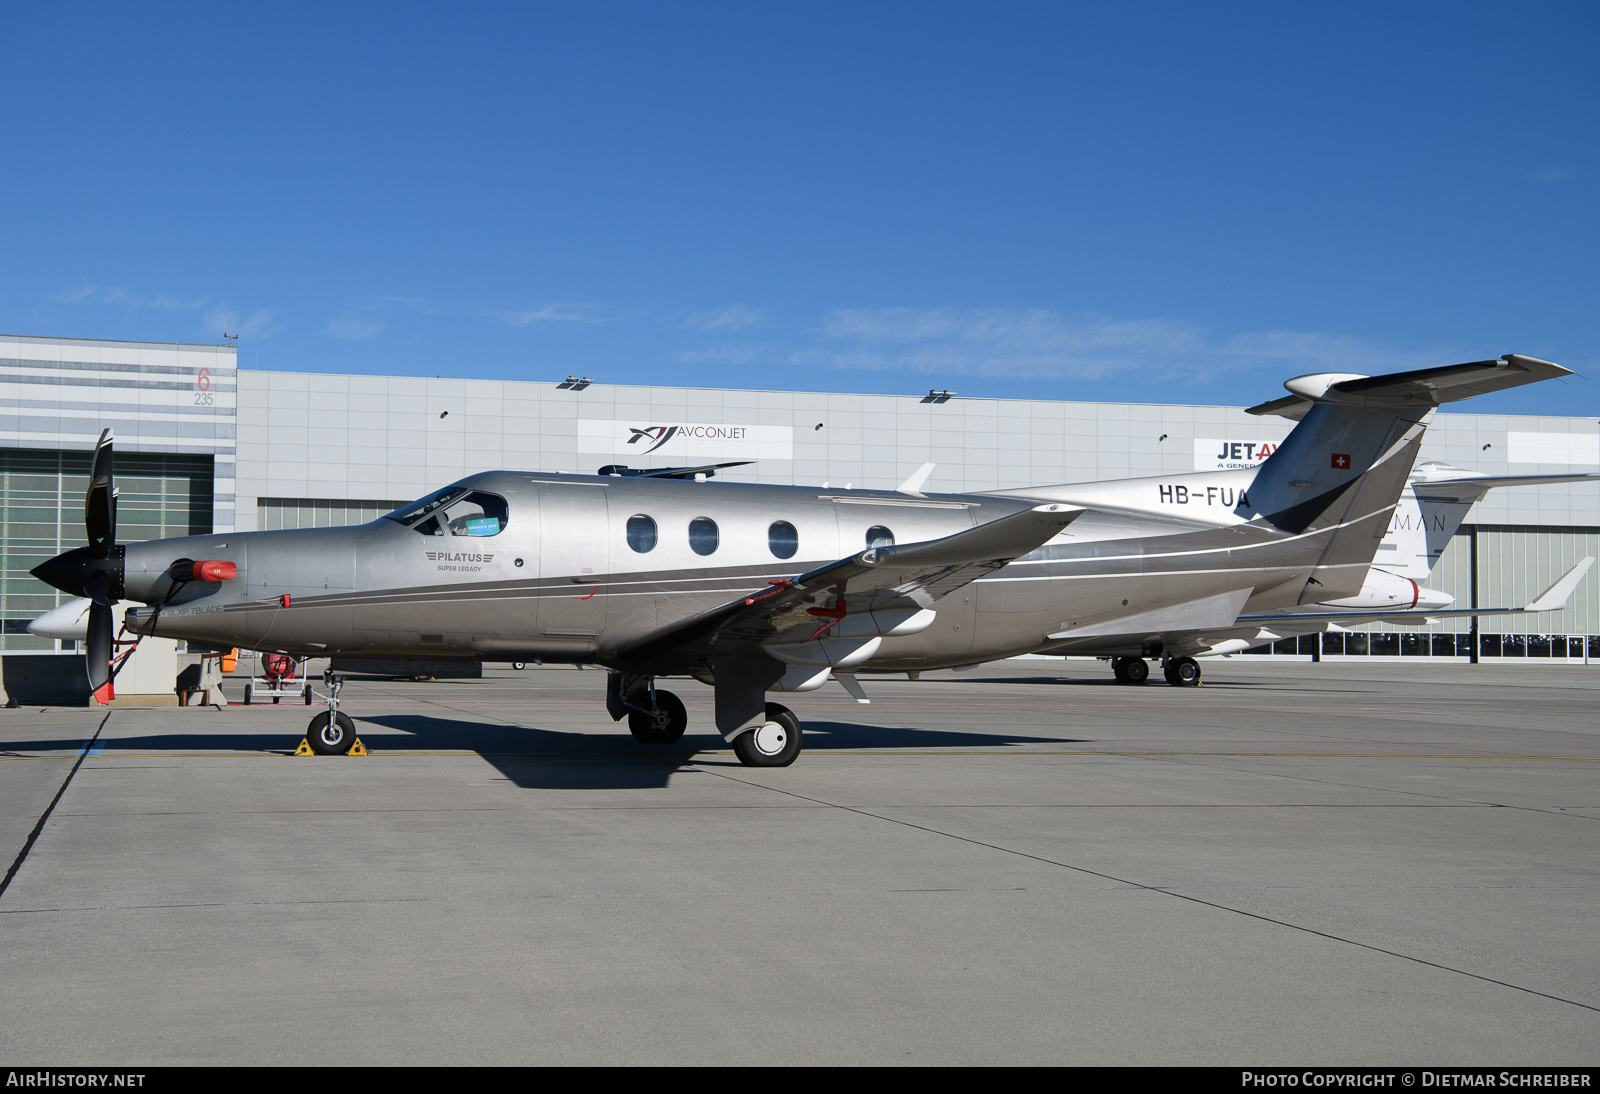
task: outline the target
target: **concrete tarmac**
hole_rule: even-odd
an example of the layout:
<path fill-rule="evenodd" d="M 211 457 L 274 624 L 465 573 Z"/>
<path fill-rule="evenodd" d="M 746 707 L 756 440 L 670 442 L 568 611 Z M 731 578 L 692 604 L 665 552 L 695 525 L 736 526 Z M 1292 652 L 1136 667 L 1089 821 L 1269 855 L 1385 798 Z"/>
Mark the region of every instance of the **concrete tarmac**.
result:
<path fill-rule="evenodd" d="M 862 677 L 873 704 L 860 707 L 836 686 L 785 698 L 804 722 L 807 751 L 790 769 L 745 769 L 710 729 L 709 689 L 689 681 L 663 683 L 686 700 L 692 727 L 679 746 L 644 749 L 604 714 L 602 672 L 489 666 L 483 680 L 429 683 L 352 680 L 342 698 L 371 757 L 291 758 L 312 711 L 301 705 L 100 711 L 38 708 L 0 711 L 0 867 L 26 850 L 0 899 L 0 1066 L 215 1064 L 912 1064 L 1595 1065 L 1600 1050 L 1600 668 L 1560 665 L 1261 664 L 1245 658 L 1207 665 L 1203 689 L 1116 686 L 1099 662 L 1018 661 L 910 680 Z"/>

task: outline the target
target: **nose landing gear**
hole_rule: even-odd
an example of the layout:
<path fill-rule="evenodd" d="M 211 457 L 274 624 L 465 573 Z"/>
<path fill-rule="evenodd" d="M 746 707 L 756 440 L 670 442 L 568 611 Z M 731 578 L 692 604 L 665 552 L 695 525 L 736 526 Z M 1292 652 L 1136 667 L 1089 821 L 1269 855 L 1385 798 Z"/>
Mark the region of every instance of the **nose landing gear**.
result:
<path fill-rule="evenodd" d="M 338 710 L 339 694 L 345 679 L 329 671 L 324 674 L 324 684 L 328 689 L 325 699 L 328 709 L 314 716 L 308 727 L 303 748 L 308 748 L 311 753 L 318 755 L 367 754 L 356 734 L 354 723 L 350 717 Z M 308 683 L 306 688 L 307 702 L 313 693 Z M 298 750 L 296 754 L 306 754 Z"/>

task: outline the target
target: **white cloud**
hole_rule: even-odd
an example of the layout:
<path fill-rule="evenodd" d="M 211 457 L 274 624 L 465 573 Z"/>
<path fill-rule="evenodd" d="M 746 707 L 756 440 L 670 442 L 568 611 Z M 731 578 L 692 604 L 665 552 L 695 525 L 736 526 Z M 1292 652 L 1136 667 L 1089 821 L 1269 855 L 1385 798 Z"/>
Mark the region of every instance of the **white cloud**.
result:
<path fill-rule="evenodd" d="M 1336 371 L 1373 372 L 1435 364 L 1451 358 L 1450 351 L 1401 352 L 1359 339 L 1309 332 L 1277 331 L 1246 332 L 1219 338 L 1200 325 L 1158 318 L 1124 320 L 1095 315 L 1065 315 L 1045 309 L 989 309 L 973 310 L 892 308 L 839 310 L 826 315 L 821 332 L 823 345 L 813 356 L 835 368 L 1017 378 L 1097 380 L 1121 376 L 1136 384 L 1151 382 L 1203 382 L 1229 372 L 1266 367 L 1299 372 Z"/>
<path fill-rule="evenodd" d="M 681 352 L 676 355 L 677 360 L 684 363 L 695 363 L 716 362 L 745 365 L 772 361 L 774 355 L 767 347 L 725 345 Z"/>
<path fill-rule="evenodd" d="M 681 322 L 680 328 L 708 332 L 722 330 L 731 331 L 742 330 L 760 326 L 765 322 L 765 316 L 761 311 L 740 305 L 733 305 L 728 307 L 689 316 Z"/>
<path fill-rule="evenodd" d="M 219 307 L 207 313 L 204 319 L 206 326 L 215 333 L 248 338 L 265 337 L 275 332 L 276 328 L 273 322 L 275 314 L 272 310 L 259 309 L 247 317 L 236 311 Z"/>
<path fill-rule="evenodd" d="M 78 303 L 93 295 L 98 291 L 98 287 L 89 281 L 85 280 L 80 288 L 63 292 L 54 296 L 52 299 L 61 303 Z"/>
<path fill-rule="evenodd" d="M 497 318 L 507 325 L 520 327 L 538 323 L 563 322 L 574 322 L 586 324 L 600 324 L 613 321 L 615 317 L 602 316 L 598 305 L 553 303 L 536 308 L 530 308 L 498 313 Z"/>
<path fill-rule="evenodd" d="M 207 297 L 186 299 L 159 292 L 152 295 L 141 295 L 122 288 L 113 288 L 106 291 L 103 298 L 105 303 L 132 308 L 151 308 L 165 310 L 197 310 L 207 303 Z"/>
<path fill-rule="evenodd" d="M 362 312 L 346 312 L 337 318 L 329 321 L 324 328 L 324 333 L 330 336 L 346 340 L 367 340 L 375 337 L 382 332 L 385 326 L 384 320 Z"/>

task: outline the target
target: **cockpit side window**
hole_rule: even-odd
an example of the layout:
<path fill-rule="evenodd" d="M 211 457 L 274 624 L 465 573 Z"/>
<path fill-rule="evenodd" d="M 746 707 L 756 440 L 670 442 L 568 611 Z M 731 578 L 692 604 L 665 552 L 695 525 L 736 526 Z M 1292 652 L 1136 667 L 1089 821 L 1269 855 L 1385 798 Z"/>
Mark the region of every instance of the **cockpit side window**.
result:
<path fill-rule="evenodd" d="M 480 491 L 475 491 L 444 506 L 444 516 L 451 534 L 456 536 L 487 537 L 498 535 L 506 526 L 509 512 L 507 502 L 500 496 Z"/>

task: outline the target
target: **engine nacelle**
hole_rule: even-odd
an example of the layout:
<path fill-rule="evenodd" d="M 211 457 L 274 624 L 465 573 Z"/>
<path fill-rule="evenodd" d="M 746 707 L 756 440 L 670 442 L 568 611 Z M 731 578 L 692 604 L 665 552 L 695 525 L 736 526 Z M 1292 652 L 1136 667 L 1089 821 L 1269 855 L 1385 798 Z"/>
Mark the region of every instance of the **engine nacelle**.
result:
<path fill-rule="evenodd" d="M 1422 588 L 1412 579 L 1401 577 L 1374 568 L 1370 569 L 1359 595 L 1323 602 L 1330 607 L 1358 610 L 1379 610 L 1393 608 L 1412 610 L 1443 609 L 1454 603 L 1454 597 L 1440 591 Z"/>

